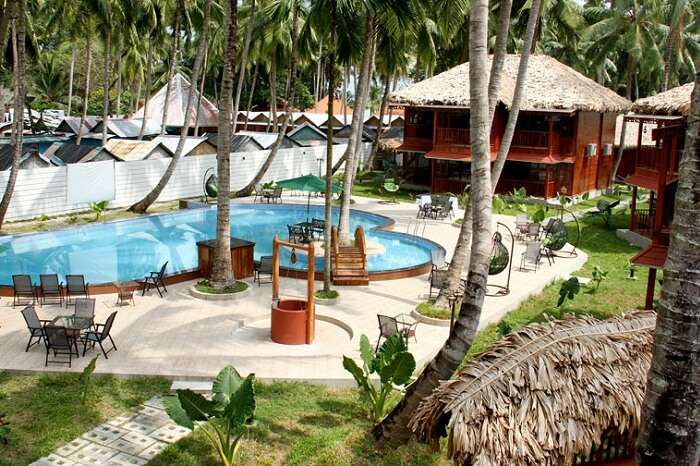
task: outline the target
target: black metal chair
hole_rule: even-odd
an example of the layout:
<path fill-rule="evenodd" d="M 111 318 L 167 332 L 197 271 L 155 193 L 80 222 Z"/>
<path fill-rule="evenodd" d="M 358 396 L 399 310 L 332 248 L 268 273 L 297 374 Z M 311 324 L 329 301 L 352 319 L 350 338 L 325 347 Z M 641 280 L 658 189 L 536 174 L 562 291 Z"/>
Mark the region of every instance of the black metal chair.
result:
<path fill-rule="evenodd" d="M 31 304 L 28 302 L 22 302 L 23 299 L 30 299 L 32 305 L 36 303 L 36 294 L 34 286 L 32 284 L 30 276 L 25 274 L 12 276 L 13 282 L 13 306 Z"/>
<path fill-rule="evenodd" d="M 71 275 L 66 275 L 66 285 L 65 290 L 66 300 L 66 304 L 73 304 L 70 299 L 73 297 L 78 297 L 89 298 L 89 283 L 86 283 L 84 275 L 79 275 L 73 274 Z"/>
<path fill-rule="evenodd" d="M 271 283 L 272 279 L 273 265 L 273 256 L 261 256 L 259 261 L 255 264 L 254 273 L 254 282 L 257 282 L 260 287 L 262 283 Z"/>
<path fill-rule="evenodd" d="M 61 356 L 68 356 L 68 366 L 71 367 L 73 354 L 79 358 L 79 354 L 76 340 L 72 335 L 68 333 L 65 327 L 47 325 L 44 329 L 46 337 L 46 350 L 45 367 L 50 363 L 57 364 L 65 364 L 66 360 L 59 360 L 49 361 L 49 357 L 52 353 L 55 359 Z"/>
<path fill-rule="evenodd" d="M 273 203 L 278 203 L 276 202 L 282 203 L 282 196 L 283 188 L 279 186 L 276 186 L 271 194 L 270 199 Z"/>
<path fill-rule="evenodd" d="M 107 354 L 113 350 L 117 352 L 117 348 L 111 336 L 111 329 L 117 313 L 116 311 L 109 315 L 109 316 L 104 324 L 95 324 L 95 330 L 88 330 L 82 337 L 82 341 L 84 342 L 83 355 L 84 357 L 89 343 L 93 348 L 95 344 L 99 345 L 105 358 L 108 359 Z M 108 340 L 111 342 L 112 348 L 108 351 L 106 351 L 102 343 Z"/>
<path fill-rule="evenodd" d="M 44 327 L 52 321 L 39 319 L 34 306 L 33 305 L 29 305 L 22 310 L 21 312 L 29 330 L 30 336 L 25 352 L 28 352 L 30 347 L 43 341 L 45 337 Z M 36 341 L 32 341 L 36 338 Z"/>
<path fill-rule="evenodd" d="M 165 272 L 168 264 L 167 260 L 161 267 L 159 271 L 153 271 L 141 281 L 137 281 L 142 285 L 142 296 L 144 296 L 146 292 L 153 288 L 157 290 L 160 297 L 163 298 L 163 291 L 167 292 L 164 280 Z"/>
<path fill-rule="evenodd" d="M 289 241 L 294 243 L 298 243 L 305 244 L 310 242 L 309 235 L 308 231 L 299 225 L 288 225 L 288 231 Z"/>
<path fill-rule="evenodd" d="M 74 316 L 77 317 L 90 319 L 91 323 L 94 319 L 95 313 L 95 306 L 96 300 L 93 298 L 79 298 L 75 300 L 75 307 Z"/>
<path fill-rule="evenodd" d="M 254 198 L 253 202 L 256 203 L 259 199 L 261 202 L 266 199 L 265 198 L 265 191 L 262 186 L 261 184 L 256 184 L 254 188 Z"/>
<path fill-rule="evenodd" d="M 58 300 L 57 303 L 63 305 L 64 296 L 63 283 L 59 281 L 58 274 L 40 274 L 40 285 L 39 289 L 41 305 L 47 304 L 47 300 Z"/>
<path fill-rule="evenodd" d="M 312 218 L 311 225 L 310 229 L 313 237 L 320 239 L 322 239 L 325 232 L 326 225 L 325 220 L 322 219 Z"/>

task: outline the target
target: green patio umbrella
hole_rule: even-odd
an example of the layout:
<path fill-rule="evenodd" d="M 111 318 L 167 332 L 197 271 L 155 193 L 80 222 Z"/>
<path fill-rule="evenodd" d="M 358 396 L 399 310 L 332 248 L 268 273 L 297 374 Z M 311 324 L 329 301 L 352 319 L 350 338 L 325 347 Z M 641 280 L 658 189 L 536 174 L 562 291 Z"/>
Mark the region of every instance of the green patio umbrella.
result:
<path fill-rule="evenodd" d="M 326 187 L 326 183 L 325 179 L 319 177 L 311 174 L 306 175 L 277 182 L 276 185 L 286 189 L 300 191 L 308 192 L 307 207 L 307 222 L 310 208 L 310 198 L 312 193 L 325 192 Z M 332 186 L 332 192 L 337 193 L 342 192 L 342 187 L 337 182 L 333 181 Z"/>

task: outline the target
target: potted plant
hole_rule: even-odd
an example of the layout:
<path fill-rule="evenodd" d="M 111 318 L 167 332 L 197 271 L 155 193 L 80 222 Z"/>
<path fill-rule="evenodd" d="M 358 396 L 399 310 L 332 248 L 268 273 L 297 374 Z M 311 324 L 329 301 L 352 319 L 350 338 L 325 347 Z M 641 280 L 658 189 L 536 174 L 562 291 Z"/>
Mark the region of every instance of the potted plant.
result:
<path fill-rule="evenodd" d="M 339 295 L 338 291 L 334 290 L 317 290 L 314 294 L 315 302 L 320 305 L 328 305 L 328 306 L 337 304 L 339 299 Z"/>

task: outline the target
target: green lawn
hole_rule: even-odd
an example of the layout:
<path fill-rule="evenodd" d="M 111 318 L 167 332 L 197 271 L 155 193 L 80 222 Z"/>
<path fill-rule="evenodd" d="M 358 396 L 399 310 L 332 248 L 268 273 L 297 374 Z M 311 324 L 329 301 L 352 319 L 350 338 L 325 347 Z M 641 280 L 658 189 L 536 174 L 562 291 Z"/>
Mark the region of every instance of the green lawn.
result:
<path fill-rule="evenodd" d="M 0 373 L 0 413 L 4 413 L 11 426 L 8 445 L 0 445 L 0 466 L 27 465 L 86 432 L 93 427 L 112 418 L 158 394 L 166 393 L 170 384 L 166 379 L 156 377 L 123 379 L 110 376 L 93 376 L 92 396 L 84 406 L 80 400 L 79 374 L 48 374 L 23 376 Z"/>
<path fill-rule="evenodd" d="M 435 465 L 439 466 L 451 464 L 442 455 L 430 452 L 422 445 L 412 442 L 397 449 L 377 450 L 368 435 L 371 425 L 354 390 L 337 390 L 300 383 L 277 383 L 270 385 L 257 384 L 256 389 L 257 405 L 255 426 L 251 428 L 242 445 L 238 465 L 269 465 L 310 466 L 331 465 L 335 466 L 352 465 Z M 211 448 L 202 435 L 195 433 L 171 446 L 150 462 L 148 466 L 213 466 L 218 464 Z"/>

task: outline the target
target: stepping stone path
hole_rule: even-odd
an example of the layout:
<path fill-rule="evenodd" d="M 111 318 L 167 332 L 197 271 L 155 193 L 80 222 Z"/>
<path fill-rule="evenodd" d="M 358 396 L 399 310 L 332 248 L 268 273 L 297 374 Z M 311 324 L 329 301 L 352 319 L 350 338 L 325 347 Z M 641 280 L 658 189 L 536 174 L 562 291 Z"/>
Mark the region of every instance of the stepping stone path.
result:
<path fill-rule="evenodd" d="M 191 430 L 174 424 L 166 413 L 159 397 L 154 397 L 143 404 L 140 409 L 117 417 L 88 431 L 80 437 L 57 449 L 53 453 L 34 462 L 29 466 L 134 466 L 143 465 L 158 454 L 168 445 L 189 434 Z"/>

